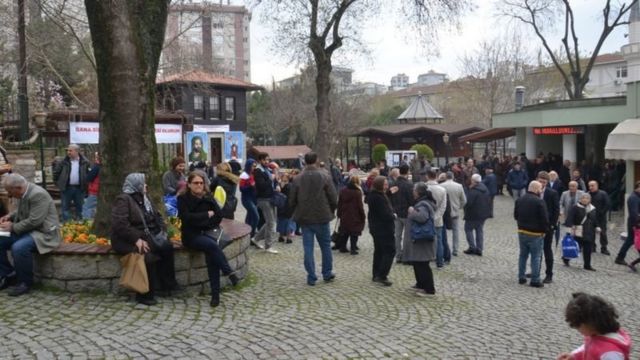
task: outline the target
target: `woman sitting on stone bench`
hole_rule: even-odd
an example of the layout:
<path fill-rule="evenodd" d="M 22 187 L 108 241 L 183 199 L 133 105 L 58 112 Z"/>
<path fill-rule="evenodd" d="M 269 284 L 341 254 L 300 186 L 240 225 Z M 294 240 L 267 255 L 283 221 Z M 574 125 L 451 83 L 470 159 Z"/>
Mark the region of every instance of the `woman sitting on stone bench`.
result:
<path fill-rule="evenodd" d="M 150 306 L 158 303 L 153 296 L 157 290 L 169 292 L 179 289 L 175 277 L 173 245 L 167 240 L 167 246 L 160 248 L 152 248 L 151 241 L 145 230 L 145 222 L 150 234 L 156 234 L 164 229 L 165 224 L 159 212 L 154 208 L 146 195 L 147 187 L 144 173 L 131 173 L 126 178 L 122 189 L 123 194 L 117 196 L 112 209 L 112 228 L 111 239 L 112 249 L 120 254 L 127 254 L 135 252 L 145 254 L 145 264 L 147 268 L 150 292 L 136 295 L 136 302 Z"/>
<path fill-rule="evenodd" d="M 205 180 L 206 176 L 203 172 L 195 170 L 188 176 L 187 187 L 178 195 L 178 215 L 182 223 L 182 243 L 187 248 L 204 252 L 207 266 L 212 298 L 210 304 L 213 308 L 220 304 L 220 271 L 227 275 L 234 286 L 240 281 L 229 265 L 227 260 L 217 241 L 219 227 L 223 214 L 212 194 L 207 189 Z"/>

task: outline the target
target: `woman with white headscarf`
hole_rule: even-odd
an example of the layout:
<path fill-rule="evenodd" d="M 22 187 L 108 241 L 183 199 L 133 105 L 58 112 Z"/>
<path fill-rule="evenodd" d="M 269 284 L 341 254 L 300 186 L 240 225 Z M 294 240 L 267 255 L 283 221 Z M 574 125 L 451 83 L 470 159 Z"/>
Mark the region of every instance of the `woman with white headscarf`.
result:
<path fill-rule="evenodd" d="M 136 294 L 137 302 L 147 305 L 157 305 L 154 295 L 156 291 L 170 292 L 179 289 L 175 279 L 173 246 L 167 241 L 166 246 L 159 248 L 152 248 L 151 241 L 145 230 L 145 222 L 150 234 L 157 234 L 166 228 L 160 213 L 155 209 L 147 196 L 147 187 L 144 173 L 131 173 L 126 177 L 122 189 L 123 193 L 116 197 L 112 210 L 112 226 L 111 241 L 113 250 L 120 254 L 125 254 L 137 252 L 145 255 L 145 262 L 148 274 L 150 291 L 145 294 Z"/>

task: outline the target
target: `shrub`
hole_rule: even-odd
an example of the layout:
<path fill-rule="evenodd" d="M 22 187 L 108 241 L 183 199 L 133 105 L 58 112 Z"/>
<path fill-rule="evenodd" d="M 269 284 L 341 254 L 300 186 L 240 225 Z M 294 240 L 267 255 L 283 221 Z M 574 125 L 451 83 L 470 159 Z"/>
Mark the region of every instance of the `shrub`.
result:
<path fill-rule="evenodd" d="M 384 144 L 378 144 L 373 147 L 372 152 L 373 163 L 375 164 L 384 159 L 385 159 L 386 151 L 388 151 L 388 147 Z"/>
<path fill-rule="evenodd" d="M 418 157 L 422 156 L 426 159 L 430 161 L 432 160 L 434 156 L 434 152 L 433 151 L 428 145 L 424 144 L 415 144 L 409 149 L 416 151 L 418 155 Z"/>

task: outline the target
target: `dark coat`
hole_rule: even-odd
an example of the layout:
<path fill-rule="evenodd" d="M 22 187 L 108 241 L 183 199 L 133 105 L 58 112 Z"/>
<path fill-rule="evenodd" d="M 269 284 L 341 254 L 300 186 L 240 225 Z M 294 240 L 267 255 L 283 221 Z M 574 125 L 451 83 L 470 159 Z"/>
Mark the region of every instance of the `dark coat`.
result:
<path fill-rule="evenodd" d="M 477 221 L 485 220 L 490 217 L 492 208 L 491 205 L 491 198 L 488 190 L 484 184 L 479 183 L 467 191 L 467 202 L 464 208 L 464 220 Z"/>
<path fill-rule="evenodd" d="M 517 222 L 519 230 L 523 230 L 531 232 L 542 233 L 546 233 L 550 226 L 549 219 L 545 202 L 537 195 L 528 191 L 524 196 L 520 197 L 516 202 L 514 206 L 514 218 Z"/>
<path fill-rule="evenodd" d="M 510 189 L 519 190 L 524 188 L 527 186 L 529 177 L 528 177 L 526 172 L 523 169 L 519 170 L 511 169 L 507 175 L 507 179 L 506 180 L 507 184 L 512 188 Z"/>
<path fill-rule="evenodd" d="M 234 214 L 237 207 L 238 199 L 237 201 L 236 194 L 237 184 L 236 184 L 227 178 L 223 176 L 216 176 L 213 180 L 210 186 L 211 192 L 213 194 L 217 186 L 221 186 L 224 190 L 226 194 L 226 202 L 222 210 L 223 214 L 223 218 L 232 219 L 234 218 Z"/>
<path fill-rule="evenodd" d="M 211 193 L 206 193 L 201 199 L 193 195 L 188 190 L 186 193 L 178 196 L 178 216 L 181 220 L 182 224 L 181 230 L 183 243 L 188 246 L 188 243 L 197 236 L 208 230 L 218 228 L 223 217 L 221 210 Z M 213 211 L 215 214 L 211 217 L 208 216 L 208 211 Z"/>
<path fill-rule="evenodd" d="M 549 187 L 553 190 L 560 194 L 564 191 L 564 186 L 561 180 L 557 179 L 555 182 L 554 181 L 552 186 L 550 181 L 549 183 Z"/>
<path fill-rule="evenodd" d="M 598 191 L 594 193 L 588 192 L 591 196 L 591 203 L 595 206 L 598 224 L 600 227 L 606 226 L 606 213 L 610 210 L 611 206 L 611 202 L 608 194 L 602 190 L 598 190 Z M 604 228 L 601 230 L 606 231 L 606 229 Z"/>
<path fill-rule="evenodd" d="M 273 183 L 271 179 L 271 173 L 260 165 L 254 170 L 254 177 L 256 185 L 256 195 L 258 199 L 270 199 L 273 195 L 274 190 Z"/>
<path fill-rule="evenodd" d="M 545 203 L 548 215 L 549 223 L 551 226 L 555 226 L 557 224 L 559 215 L 559 196 L 557 192 L 553 190 L 548 187 L 546 187 L 544 191 L 543 199 Z"/>
<path fill-rule="evenodd" d="M 394 223 L 395 217 L 390 202 L 383 193 L 373 190 L 369 193 L 368 200 L 369 209 L 368 216 L 368 221 L 370 233 L 375 237 L 386 238 L 390 239 L 389 241 L 393 242 L 395 234 L 394 227 Z"/>
<path fill-rule="evenodd" d="M 432 241 L 414 242 L 411 238 L 411 228 L 414 221 L 421 223 L 426 222 L 430 215 L 433 216 L 435 212 L 435 204 L 429 201 L 425 196 L 416 200 L 415 211 L 408 215 L 407 227 L 404 230 L 403 243 L 402 260 L 405 262 L 418 262 L 433 261 L 436 257 L 437 241 Z"/>
<path fill-rule="evenodd" d="M 71 168 L 71 161 L 68 155 L 56 165 L 53 171 L 53 178 L 56 185 L 60 191 L 65 191 L 69 183 L 70 174 Z M 82 191 L 86 192 L 88 184 L 87 177 L 89 171 L 90 165 L 89 161 L 83 155 L 79 155 L 79 185 Z"/>
<path fill-rule="evenodd" d="M 568 215 L 565 226 L 570 227 L 576 226 L 582 224 L 583 227 L 583 238 L 575 237 L 581 239 L 586 242 L 593 243 L 595 242 L 597 222 L 597 215 L 596 210 L 593 210 L 588 213 L 585 219 L 586 210 L 583 206 L 576 204 L 571 209 Z M 585 220 L 584 223 L 582 223 L 583 219 Z"/>
<path fill-rule="evenodd" d="M 307 165 L 303 171 L 294 178 L 294 186 L 290 193 L 288 205 L 293 209 L 293 220 L 302 225 L 320 224 L 329 223 L 334 217 L 334 212 L 337 207 L 337 194 L 331 178 L 328 172 L 313 165 Z"/>
<path fill-rule="evenodd" d="M 391 202 L 394 211 L 399 218 L 407 218 L 408 212 L 408 208 L 413 205 L 414 201 L 413 192 L 413 183 L 403 176 L 399 176 L 394 185 L 398 187 L 398 191 L 392 195 L 390 191 L 386 192 Z"/>
<path fill-rule="evenodd" d="M 293 214 L 293 210 L 292 209 L 288 204 L 288 199 L 291 192 L 292 187 L 295 186 L 290 182 L 281 187 L 281 193 L 287 197 L 287 201 L 283 209 L 279 208 L 278 207 L 277 215 L 279 219 L 289 219 L 291 218 Z"/>
<path fill-rule="evenodd" d="M 361 191 L 353 185 L 350 184 L 340 192 L 337 210 L 337 215 L 340 220 L 339 232 L 344 234 L 360 236 L 364 228 L 366 216 L 365 215 L 363 203 L 363 195 Z"/>
<path fill-rule="evenodd" d="M 627 200 L 628 217 L 627 218 L 627 227 L 637 226 L 640 221 L 640 195 L 637 191 L 633 191 Z"/>
<path fill-rule="evenodd" d="M 125 254 L 138 251 L 135 245 L 138 239 L 142 239 L 146 241 L 150 241 L 149 237 L 145 234 L 144 225 L 141 214 L 144 214 L 146 222 L 150 232 L 154 234 L 161 230 L 166 229 L 160 213 L 154 209 L 153 213 L 147 212 L 144 206 L 143 196 L 139 193 L 134 194 L 121 194 L 117 196 L 112 207 L 111 226 L 111 245 L 114 251 L 121 254 Z"/>
<path fill-rule="evenodd" d="M 482 182 L 487 188 L 490 196 L 493 197 L 497 194 L 498 188 L 498 181 L 496 175 L 492 173 L 485 176 Z"/>

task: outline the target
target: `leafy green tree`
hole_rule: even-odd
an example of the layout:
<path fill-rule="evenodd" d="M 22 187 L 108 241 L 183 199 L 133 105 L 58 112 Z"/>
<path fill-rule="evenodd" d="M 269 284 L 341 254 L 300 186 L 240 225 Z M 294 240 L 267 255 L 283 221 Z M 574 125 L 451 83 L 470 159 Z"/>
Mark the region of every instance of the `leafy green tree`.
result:
<path fill-rule="evenodd" d="M 384 144 L 378 144 L 373 147 L 372 152 L 372 159 L 374 163 L 376 163 L 384 159 L 385 159 L 386 151 L 388 151 L 388 147 Z"/>
<path fill-rule="evenodd" d="M 424 144 L 415 144 L 409 149 L 417 152 L 419 157 L 422 156 L 426 159 L 430 161 L 434 158 L 434 153 L 433 151 L 428 145 Z"/>

